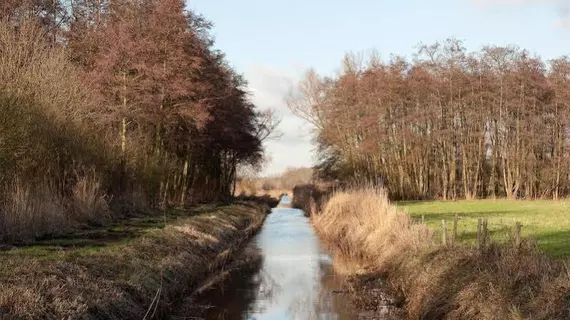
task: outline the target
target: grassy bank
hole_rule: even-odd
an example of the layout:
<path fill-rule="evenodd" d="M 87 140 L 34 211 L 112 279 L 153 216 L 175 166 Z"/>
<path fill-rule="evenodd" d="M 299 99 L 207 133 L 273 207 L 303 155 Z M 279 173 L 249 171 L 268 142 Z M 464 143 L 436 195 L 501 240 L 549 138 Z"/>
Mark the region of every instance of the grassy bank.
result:
<path fill-rule="evenodd" d="M 61 238 L 38 241 L 28 246 L 7 248 L 0 253 L 0 318 L 21 319 L 142 319 L 163 318 L 171 312 L 184 297 L 191 295 L 232 259 L 232 254 L 255 232 L 260 228 L 268 211 L 269 206 L 251 202 L 239 202 L 228 206 L 206 206 L 184 211 L 171 211 L 165 215 L 135 218 L 101 229 L 88 229 Z"/>
<path fill-rule="evenodd" d="M 437 233 L 441 233 L 442 218 L 450 222 L 456 213 L 460 218 L 458 225 L 458 240 L 468 243 L 475 243 L 478 217 L 488 219 L 489 228 L 492 237 L 498 241 L 503 240 L 509 233 L 517 221 L 523 224 L 523 236 L 535 238 L 540 248 L 553 257 L 570 257 L 570 201 L 555 201 L 549 200 L 527 201 L 504 200 L 478 200 L 401 202 L 397 204 L 398 208 L 406 211 L 417 221 L 421 221 L 422 215 L 426 224 L 434 229 Z"/>
<path fill-rule="evenodd" d="M 570 278 L 564 264 L 544 254 L 530 241 L 525 241 L 518 247 L 512 242 L 490 243 L 480 249 L 468 244 L 459 244 L 455 246 L 442 246 L 432 229 L 423 224 L 415 223 L 413 218 L 390 203 L 383 191 L 369 189 L 337 193 L 328 201 L 320 212 L 311 218 L 318 233 L 334 252 L 337 269 L 347 274 L 369 278 L 385 278 L 387 286 L 393 290 L 400 300 L 404 301 L 403 306 L 410 319 L 502 319 L 569 319 Z"/>

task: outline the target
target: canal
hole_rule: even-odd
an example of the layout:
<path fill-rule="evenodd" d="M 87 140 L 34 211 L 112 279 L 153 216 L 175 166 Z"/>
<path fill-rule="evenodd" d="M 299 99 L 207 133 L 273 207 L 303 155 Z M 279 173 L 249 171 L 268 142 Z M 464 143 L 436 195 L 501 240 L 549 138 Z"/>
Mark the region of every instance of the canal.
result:
<path fill-rule="evenodd" d="M 341 320 L 360 319 L 357 312 L 351 308 L 343 286 L 343 278 L 334 273 L 331 258 L 319 240 L 312 227 L 308 218 L 304 216 L 303 211 L 290 208 L 290 199 L 285 196 L 278 207 L 274 208 L 260 231 L 252 240 L 248 249 L 254 250 L 260 254 L 260 262 L 255 268 L 232 274 L 223 284 L 215 286 L 196 300 L 192 313 L 187 319 L 337 319 Z"/>

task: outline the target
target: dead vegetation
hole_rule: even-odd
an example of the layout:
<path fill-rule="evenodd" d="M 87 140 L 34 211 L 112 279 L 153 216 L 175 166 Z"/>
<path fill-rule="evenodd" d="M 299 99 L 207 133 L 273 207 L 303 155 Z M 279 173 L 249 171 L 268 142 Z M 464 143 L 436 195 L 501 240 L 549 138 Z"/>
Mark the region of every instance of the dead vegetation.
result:
<path fill-rule="evenodd" d="M 387 278 L 388 285 L 404 299 L 407 314 L 412 319 L 568 319 L 570 303 L 570 277 L 563 262 L 554 260 L 541 253 L 531 241 L 525 241 L 517 248 L 513 242 L 492 243 L 481 249 L 465 245 L 441 246 L 427 226 L 413 223 L 409 215 L 399 211 L 389 201 L 385 191 L 369 188 L 363 190 L 338 192 L 325 205 L 321 211 L 312 218 L 315 227 L 320 235 L 336 255 L 336 267 L 342 272 L 353 275 L 374 275 Z"/>
<path fill-rule="evenodd" d="M 67 238 L 58 238 L 36 242 L 32 245 L 0 252 L 0 319 L 143 319 L 166 318 L 181 300 L 202 286 L 204 281 L 210 278 L 230 262 L 234 253 L 260 227 L 269 208 L 264 205 L 243 202 L 235 205 L 220 207 L 207 206 L 189 211 L 179 211 L 163 216 L 137 218 L 108 228 L 89 230 L 71 235 Z"/>

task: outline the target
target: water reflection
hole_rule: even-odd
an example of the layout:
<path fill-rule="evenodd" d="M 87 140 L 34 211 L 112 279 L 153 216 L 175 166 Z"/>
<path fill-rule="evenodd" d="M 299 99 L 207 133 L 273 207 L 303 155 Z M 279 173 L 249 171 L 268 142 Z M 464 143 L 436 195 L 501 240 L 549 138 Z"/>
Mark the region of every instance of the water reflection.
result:
<path fill-rule="evenodd" d="M 355 312 L 351 310 L 345 296 L 338 291 L 344 291 L 342 279 L 334 274 L 331 265 L 331 260 L 322 247 L 309 222 L 300 210 L 285 208 L 291 199 L 284 197 L 282 204 L 269 215 L 264 226 L 251 244 L 261 251 L 263 258 L 257 270 L 250 270 L 234 276 L 224 284 L 222 288 L 211 291 L 200 300 L 199 304 L 208 306 L 192 316 L 196 319 L 352 319 L 357 319 Z"/>
<path fill-rule="evenodd" d="M 283 195 L 281 198 L 281 200 L 278 206 L 278 208 L 291 208 L 292 204 L 292 199 L 287 195 Z"/>

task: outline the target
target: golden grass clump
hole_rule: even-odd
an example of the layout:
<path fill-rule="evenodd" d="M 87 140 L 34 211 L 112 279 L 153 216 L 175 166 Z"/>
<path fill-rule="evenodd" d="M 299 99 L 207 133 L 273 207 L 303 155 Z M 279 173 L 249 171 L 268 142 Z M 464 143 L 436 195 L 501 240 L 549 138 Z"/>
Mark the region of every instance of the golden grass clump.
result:
<path fill-rule="evenodd" d="M 368 189 L 356 191 L 345 191 L 334 194 L 330 200 L 326 203 L 320 213 L 313 216 L 313 222 L 318 232 L 331 247 L 340 252 L 342 256 L 358 262 L 359 268 L 363 266 L 368 270 L 373 269 L 378 270 L 384 267 L 384 262 L 389 261 L 404 252 L 426 250 L 434 245 L 432 234 L 431 230 L 424 226 L 413 224 L 409 215 L 397 211 L 396 207 L 390 203 L 384 190 Z"/>
<path fill-rule="evenodd" d="M 426 225 L 414 223 L 407 213 L 399 211 L 389 202 L 386 191 L 372 188 L 336 192 L 317 215 L 313 215 L 312 220 L 317 231 L 333 252 L 338 271 L 353 275 L 362 274 L 385 277 L 391 288 L 405 300 L 405 309 L 410 319 L 464 319 L 469 320 L 570 319 L 570 275 L 564 263 L 553 259 L 540 252 L 535 242 L 526 240 L 518 247 L 513 242 L 501 243 L 491 243 L 482 248 L 463 244 L 444 246 L 438 243 L 433 233 Z"/>

